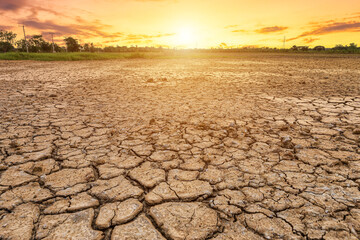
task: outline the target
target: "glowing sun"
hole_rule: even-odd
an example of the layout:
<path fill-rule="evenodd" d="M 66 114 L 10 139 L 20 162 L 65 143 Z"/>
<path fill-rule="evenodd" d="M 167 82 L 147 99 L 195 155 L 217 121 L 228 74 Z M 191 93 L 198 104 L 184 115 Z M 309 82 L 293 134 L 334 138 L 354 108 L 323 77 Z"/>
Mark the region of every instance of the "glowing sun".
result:
<path fill-rule="evenodd" d="M 176 35 L 178 43 L 178 44 L 183 45 L 190 45 L 194 44 L 196 40 L 195 37 L 195 31 L 190 27 L 180 27 Z"/>

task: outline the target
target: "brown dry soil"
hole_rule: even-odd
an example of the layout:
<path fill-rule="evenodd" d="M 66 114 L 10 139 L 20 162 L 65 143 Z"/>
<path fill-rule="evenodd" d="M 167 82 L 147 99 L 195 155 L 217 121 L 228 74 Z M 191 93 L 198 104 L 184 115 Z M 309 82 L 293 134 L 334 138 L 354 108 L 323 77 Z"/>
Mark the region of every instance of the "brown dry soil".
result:
<path fill-rule="evenodd" d="M 238 59 L 205 59 L 121 60 L 82 62 L 0 62 L 0 239 L 180 239 L 251 239 L 360 239 L 360 60 L 356 57 L 335 57 L 251 55 Z"/>

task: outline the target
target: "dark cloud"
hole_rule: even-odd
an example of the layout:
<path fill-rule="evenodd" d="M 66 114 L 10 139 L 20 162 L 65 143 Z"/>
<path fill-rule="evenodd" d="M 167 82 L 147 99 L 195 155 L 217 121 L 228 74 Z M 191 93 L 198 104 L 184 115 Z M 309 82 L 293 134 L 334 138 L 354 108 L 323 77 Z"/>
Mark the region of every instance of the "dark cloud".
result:
<path fill-rule="evenodd" d="M 287 29 L 288 29 L 288 27 L 278 26 L 273 26 L 269 27 L 265 27 L 254 31 L 257 33 L 266 34 L 268 33 L 281 32 Z"/>
<path fill-rule="evenodd" d="M 312 30 L 304 32 L 296 37 L 289 39 L 289 41 L 294 40 L 305 37 L 312 36 L 325 35 L 325 34 L 341 32 L 360 32 L 360 22 L 358 21 L 350 21 L 346 22 L 332 22 L 327 24 L 325 23 L 321 24 L 317 24 Z"/>
<path fill-rule="evenodd" d="M 80 24 L 60 25 L 50 20 L 46 21 L 41 21 L 37 19 L 32 19 L 30 20 L 23 20 L 18 22 L 37 30 L 41 30 L 42 32 L 46 32 L 45 30 L 52 32 L 59 36 L 75 35 L 79 37 L 94 37 L 111 38 L 115 38 L 123 36 L 121 32 L 109 33 L 103 30 L 111 26 L 103 24 L 97 20 L 92 22 L 88 22 L 84 21 Z"/>
<path fill-rule="evenodd" d="M 11 11 L 16 11 L 23 7 L 27 5 L 27 0 L 0 0 L 0 10 Z"/>
<path fill-rule="evenodd" d="M 74 28 L 70 26 L 59 25 L 51 21 L 47 21 L 31 20 L 26 20 L 18 22 L 21 23 L 28 27 L 30 27 L 34 29 L 43 30 L 47 30 L 60 34 L 79 34 L 79 30 Z"/>
<path fill-rule="evenodd" d="M 139 44 L 152 43 L 153 39 L 172 36 L 175 34 L 173 33 L 157 34 L 153 35 L 143 34 L 130 34 L 126 35 L 120 32 L 110 33 L 106 30 L 112 26 L 110 25 L 104 24 L 97 20 L 89 22 L 79 17 L 75 17 L 77 24 L 61 25 L 49 20 L 45 21 L 42 21 L 36 18 L 29 20 L 24 20 L 20 21 L 28 27 L 33 29 L 40 30 L 42 34 L 45 38 L 49 38 L 50 32 L 55 33 L 56 39 L 61 41 L 61 37 L 71 36 L 82 39 L 99 37 L 104 39 L 103 43 L 111 43 L 123 41 L 130 44 Z"/>
<path fill-rule="evenodd" d="M 5 25 L 0 25 L 0 30 L 11 30 L 13 27 Z"/>

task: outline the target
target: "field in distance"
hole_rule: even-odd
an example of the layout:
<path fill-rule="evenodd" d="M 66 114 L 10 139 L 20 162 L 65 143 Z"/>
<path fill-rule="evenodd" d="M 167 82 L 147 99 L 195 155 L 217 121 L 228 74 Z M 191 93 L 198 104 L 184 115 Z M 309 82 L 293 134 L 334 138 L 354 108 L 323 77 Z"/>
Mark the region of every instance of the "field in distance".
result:
<path fill-rule="evenodd" d="M 181 50 L 177 51 L 151 52 L 127 52 L 111 53 L 101 52 L 95 53 L 83 52 L 61 53 L 28 53 L 18 52 L 0 53 L 0 60 L 24 60 L 47 61 L 70 61 L 93 60 L 129 59 L 160 59 L 183 58 L 204 58 L 202 59 L 211 58 L 238 58 L 257 57 L 262 58 L 266 55 L 266 58 L 287 56 L 306 57 L 322 57 L 326 58 L 343 57 L 350 57 L 359 58 L 360 54 L 345 54 L 321 52 L 322 53 L 314 52 L 272 52 L 210 52 L 191 50 Z"/>

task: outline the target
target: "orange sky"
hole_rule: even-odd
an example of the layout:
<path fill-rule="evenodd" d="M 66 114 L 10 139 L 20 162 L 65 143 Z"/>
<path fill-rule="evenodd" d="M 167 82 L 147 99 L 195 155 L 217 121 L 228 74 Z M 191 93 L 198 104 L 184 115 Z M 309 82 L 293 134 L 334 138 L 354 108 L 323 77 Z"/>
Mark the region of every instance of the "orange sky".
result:
<path fill-rule="evenodd" d="M 204 48 L 222 46 L 232 47 L 252 45 L 274 47 L 282 47 L 284 35 L 287 39 L 286 48 L 295 45 L 307 45 L 311 46 L 322 45 L 331 47 L 338 43 L 347 44 L 354 42 L 360 45 L 360 0 L 252 0 L 121 0 L 6 0 L 0 0 L 0 27 L 17 32 L 20 38 L 22 34 L 19 24 L 25 23 L 27 34 L 42 34 L 47 38 L 50 32 L 55 32 L 56 40 L 60 42 L 65 36 L 71 36 L 81 39 L 81 43 L 93 42 L 103 46 L 110 45 L 123 45 L 154 46 L 163 45 L 180 48 Z"/>

